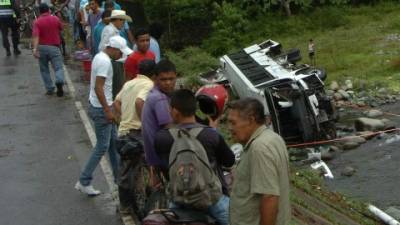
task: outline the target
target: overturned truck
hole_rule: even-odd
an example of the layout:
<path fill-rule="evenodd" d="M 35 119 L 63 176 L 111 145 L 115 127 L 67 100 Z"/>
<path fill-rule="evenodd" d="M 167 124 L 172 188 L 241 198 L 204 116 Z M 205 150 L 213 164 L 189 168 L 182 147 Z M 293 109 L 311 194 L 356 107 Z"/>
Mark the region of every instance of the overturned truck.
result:
<path fill-rule="evenodd" d="M 259 99 L 264 105 L 266 111 L 271 117 L 273 129 L 283 137 L 287 144 L 294 144 L 334 138 L 336 134 L 335 126 L 334 122 L 338 117 L 331 99 L 326 95 L 323 82 L 326 78 L 326 74 L 324 70 L 311 67 L 306 64 L 297 65 L 296 62 L 301 60 L 300 50 L 296 49 L 292 49 L 286 52 L 283 51 L 281 44 L 272 40 L 268 40 L 260 44 L 256 44 L 229 55 L 225 55 L 220 58 L 220 64 L 219 75 L 227 79 L 232 87 L 234 93 L 240 97 L 254 97 Z"/>

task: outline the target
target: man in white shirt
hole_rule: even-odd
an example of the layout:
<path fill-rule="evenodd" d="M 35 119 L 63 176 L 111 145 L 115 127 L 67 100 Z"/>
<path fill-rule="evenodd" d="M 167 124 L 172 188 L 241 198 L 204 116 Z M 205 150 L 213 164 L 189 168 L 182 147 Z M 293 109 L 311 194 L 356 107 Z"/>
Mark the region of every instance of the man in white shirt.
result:
<path fill-rule="evenodd" d="M 131 16 L 126 15 L 126 12 L 122 10 L 112 10 L 110 18 L 110 23 L 106 26 L 105 26 L 102 32 L 99 47 L 99 51 L 102 51 L 105 47 L 105 45 L 111 37 L 116 36 L 120 36 L 120 30 L 123 28 L 125 21 L 132 22 Z M 125 82 L 125 78 L 123 72 L 123 62 L 112 62 L 113 66 L 114 75 L 113 80 L 113 91 L 112 93 L 114 98 L 118 94 L 122 87 Z"/>
<path fill-rule="evenodd" d="M 91 182 L 93 173 L 105 152 L 108 151 L 114 177 L 117 177 L 118 161 L 115 146 L 115 141 L 117 137 L 116 126 L 114 123 L 114 115 L 112 107 L 113 102 L 112 97 L 113 67 L 112 69 L 111 60 L 117 60 L 124 56 L 132 53 L 132 50 L 128 48 L 125 39 L 119 36 L 115 36 L 110 38 L 103 51 L 100 51 L 94 58 L 92 62 L 91 78 L 89 100 L 90 104 L 89 109 L 89 115 L 93 121 L 97 140 L 96 145 L 84 169 L 81 174 L 78 182 L 76 183 L 75 188 L 82 192 L 92 196 L 102 193 L 92 187 Z"/>

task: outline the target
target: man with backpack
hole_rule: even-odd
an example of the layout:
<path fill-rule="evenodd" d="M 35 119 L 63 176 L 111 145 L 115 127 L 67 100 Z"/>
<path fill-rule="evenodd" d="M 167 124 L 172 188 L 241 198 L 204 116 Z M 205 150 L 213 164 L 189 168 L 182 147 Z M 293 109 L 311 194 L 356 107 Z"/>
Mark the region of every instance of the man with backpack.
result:
<path fill-rule="evenodd" d="M 156 134 L 155 141 L 155 148 L 159 157 L 163 164 L 162 169 L 165 173 L 169 175 L 169 183 L 168 192 L 172 201 L 174 206 L 186 208 L 206 211 L 222 225 L 227 225 L 228 221 L 229 201 L 227 184 L 224 180 L 222 167 L 232 167 L 235 161 L 235 158 L 233 153 L 226 143 L 221 135 L 213 128 L 196 123 L 195 114 L 197 106 L 197 102 L 193 93 L 189 90 L 181 89 L 172 93 L 170 102 L 171 114 L 174 124 L 171 128 L 161 130 Z"/>

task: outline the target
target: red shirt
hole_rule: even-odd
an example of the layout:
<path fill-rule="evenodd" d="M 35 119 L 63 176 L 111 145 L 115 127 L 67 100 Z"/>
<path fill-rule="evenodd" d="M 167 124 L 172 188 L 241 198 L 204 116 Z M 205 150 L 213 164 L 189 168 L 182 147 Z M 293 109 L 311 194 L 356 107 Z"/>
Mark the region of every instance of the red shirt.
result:
<path fill-rule="evenodd" d="M 138 66 L 141 61 L 145 59 L 155 60 L 155 55 L 152 51 L 148 50 L 144 55 L 141 51 L 136 51 L 130 55 L 128 57 L 125 62 L 124 69 L 125 67 L 126 80 L 130 80 L 136 78 L 137 74 L 139 73 L 139 69 Z"/>
<path fill-rule="evenodd" d="M 39 18 L 35 20 L 33 27 L 33 29 L 32 36 L 37 37 L 39 37 L 39 45 L 50 45 L 59 46 L 61 42 L 60 35 L 61 30 L 62 32 L 62 24 L 57 16 L 53 16 L 49 13 L 42 13 Z"/>

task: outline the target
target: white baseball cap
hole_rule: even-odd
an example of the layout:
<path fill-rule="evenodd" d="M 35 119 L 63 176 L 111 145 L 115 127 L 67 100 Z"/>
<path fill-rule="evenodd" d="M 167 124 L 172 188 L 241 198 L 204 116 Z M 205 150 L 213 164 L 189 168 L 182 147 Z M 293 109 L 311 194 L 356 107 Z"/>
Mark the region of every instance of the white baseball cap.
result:
<path fill-rule="evenodd" d="M 129 54 L 133 53 L 133 50 L 128 47 L 125 39 L 118 35 L 117 35 L 110 38 L 108 43 L 104 46 L 109 47 L 115 48 L 119 49 L 125 56 L 131 55 Z"/>

